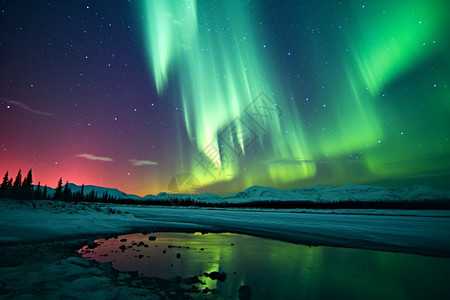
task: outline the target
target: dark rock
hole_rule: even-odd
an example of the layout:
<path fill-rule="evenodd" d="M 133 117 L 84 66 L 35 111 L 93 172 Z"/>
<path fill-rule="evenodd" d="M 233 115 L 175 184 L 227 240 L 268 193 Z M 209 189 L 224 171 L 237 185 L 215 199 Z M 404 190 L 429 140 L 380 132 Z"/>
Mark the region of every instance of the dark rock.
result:
<path fill-rule="evenodd" d="M 89 247 L 87 248 L 93 249 L 100 245 L 100 244 L 95 242 L 91 240 L 92 241 L 89 241 L 87 245 Z"/>
<path fill-rule="evenodd" d="M 214 271 L 209 273 L 204 273 L 205 276 L 211 278 L 213 280 L 218 280 L 222 282 L 224 282 L 225 281 L 227 276 L 225 272 L 220 272 Z"/>
<path fill-rule="evenodd" d="M 250 287 L 246 286 L 241 286 L 238 291 L 238 296 L 240 300 L 250 300 L 251 298 L 251 291 Z"/>
<path fill-rule="evenodd" d="M 151 241 L 152 241 L 156 240 L 156 236 L 150 236 L 147 238 Z"/>
<path fill-rule="evenodd" d="M 200 248 L 200 251 L 204 251 L 204 248 Z"/>
<path fill-rule="evenodd" d="M 118 246 L 120 247 L 118 248 L 122 250 L 123 253 L 127 248 L 125 245 L 120 245 L 122 246 Z"/>
<path fill-rule="evenodd" d="M 185 284 L 189 285 L 194 284 L 200 283 L 201 284 L 205 284 L 204 282 L 199 279 L 197 275 L 192 277 L 186 278 L 183 280 Z"/>
<path fill-rule="evenodd" d="M 206 294 L 210 292 L 211 292 L 211 288 L 210 290 L 207 286 L 206 288 L 202 290 L 202 293 Z"/>
<path fill-rule="evenodd" d="M 166 252 L 166 250 L 163 250 L 163 254 L 167 253 Z"/>
<path fill-rule="evenodd" d="M 145 256 L 141 254 L 141 255 L 138 256 L 139 259 L 141 259 Z"/>
<path fill-rule="evenodd" d="M 120 242 L 127 242 L 127 239 L 121 239 Z"/>
<path fill-rule="evenodd" d="M 144 241 L 143 243 L 142 241 L 138 243 L 137 246 L 139 247 L 144 245 Z"/>
<path fill-rule="evenodd" d="M 181 254 L 179 253 L 176 254 L 177 259 L 180 259 L 181 258 Z"/>

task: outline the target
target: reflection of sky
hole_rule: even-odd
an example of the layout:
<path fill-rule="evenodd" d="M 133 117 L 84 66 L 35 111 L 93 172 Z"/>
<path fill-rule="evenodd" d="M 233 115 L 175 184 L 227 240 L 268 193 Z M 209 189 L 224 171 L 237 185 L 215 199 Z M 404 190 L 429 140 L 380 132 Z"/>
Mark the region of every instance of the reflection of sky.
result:
<path fill-rule="evenodd" d="M 122 271 L 137 271 L 141 274 L 169 279 L 178 276 L 186 278 L 212 271 L 226 272 L 227 276 L 225 282 L 211 280 L 204 276 L 198 276 L 207 285 L 197 285 L 201 288 L 219 289 L 224 296 L 236 297 L 236 293 L 241 285 L 250 286 L 254 299 L 288 299 L 299 296 L 312 299 L 410 299 L 441 298 L 450 291 L 446 281 L 450 273 L 450 259 L 436 258 L 405 254 L 353 249 L 326 247 L 311 247 L 255 237 L 229 233 L 213 234 L 156 233 L 150 235 L 158 237 L 155 241 L 149 241 L 148 235 L 138 234 L 125 235 L 107 240 L 96 240 L 102 244 L 94 249 L 95 253 L 85 253 L 83 257 L 91 257 L 101 262 L 111 261 L 114 267 Z M 134 246 L 122 252 L 119 245 L 131 245 L 132 241 L 136 243 L 143 242 L 149 246 Z M 180 259 L 176 258 L 177 253 L 181 254 Z M 127 242 L 119 242 L 126 237 Z"/>
<path fill-rule="evenodd" d="M 447 188 L 450 175 L 449 77 L 450 69 L 448 29 L 450 4 L 444 0 L 429 1 L 423 0 L 330 2 L 268 1 L 202 1 L 188 0 L 181 3 L 153 0 L 109 4 L 103 3 L 89 4 L 69 0 L 63 3 L 11 2 L 2 4 L 0 16 L 0 125 L 3 130 L 0 134 L 2 164 L 0 171 L 33 168 L 36 180 L 53 186 L 60 176 L 77 183 L 104 185 L 143 195 L 168 190 L 168 184 L 177 173 L 191 173 L 202 182 L 204 192 L 231 193 L 255 185 L 289 188 L 321 184 L 357 183 L 391 185 L 428 184 Z"/>

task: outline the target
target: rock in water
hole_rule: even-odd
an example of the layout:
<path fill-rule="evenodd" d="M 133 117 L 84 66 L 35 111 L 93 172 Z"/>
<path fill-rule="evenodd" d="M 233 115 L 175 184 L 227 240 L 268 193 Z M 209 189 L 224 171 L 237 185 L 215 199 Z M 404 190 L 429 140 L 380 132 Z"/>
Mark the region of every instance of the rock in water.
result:
<path fill-rule="evenodd" d="M 87 245 L 89 247 L 87 248 L 93 249 L 100 245 L 100 244 L 97 243 L 91 240 L 90 240 Z"/>
<path fill-rule="evenodd" d="M 238 296 L 240 300 L 250 300 L 251 298 L 251 291 L 250 287 L 246 286 L 241 286 L 238 291 Z"/>
<path fill-rule="evenodd" d="M 218 280 L 222 282 L 224 282 L 225 281 L 227 276 L 225 272 L 220 272 L 214 271 L 212 272 L 203 274 L 206 276 L 212 279 L 213 280 Z"/>
<path fill-rule="evenodd" d="M 194 284 L 198 283 L 205 284 L 204 282 L 199 279 L 197 275 L 192 277 L 186 278 L 184 279 L 184 283 L 188 285 Z"/>

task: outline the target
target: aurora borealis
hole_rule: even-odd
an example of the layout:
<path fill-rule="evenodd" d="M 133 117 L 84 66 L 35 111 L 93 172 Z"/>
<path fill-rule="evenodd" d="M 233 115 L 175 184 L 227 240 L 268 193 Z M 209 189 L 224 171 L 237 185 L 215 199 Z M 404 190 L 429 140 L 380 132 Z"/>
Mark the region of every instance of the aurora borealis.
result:
<path fill-rule="evenodd" d="M 287 189 L 322 184 L 338 185 L 350 183 L 393 186 L 423 184 L 450 189 L 450 35 L 449 2 L 444 0 L 358 1 L 197 1 L 129 0 L 120 1 L 2 1 L 0 5 L 0 171 L 14 176 L 18 169 L 32 168 L 35 182 L 54 186 L 59 177 L 77 184 L 91 184 L 117 188 L 125 192 L 143 195 L 170 191 L 170 182 L 180 174 L 193 175 L 198 192 L 231 193 L 256 185 Z"/>

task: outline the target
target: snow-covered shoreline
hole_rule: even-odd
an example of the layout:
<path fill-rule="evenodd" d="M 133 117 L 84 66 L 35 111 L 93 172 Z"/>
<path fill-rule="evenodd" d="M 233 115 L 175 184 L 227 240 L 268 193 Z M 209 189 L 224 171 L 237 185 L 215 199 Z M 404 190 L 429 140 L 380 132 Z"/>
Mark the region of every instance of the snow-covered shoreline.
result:
<path fill-rule="evenodd" d="M 241 233 L 309 245 L 347 247 L 410 253 L 424 255 L 450 257 L 450 220 L 448 211 L 392 211 L 392 215 L 384 211 L 361 211 L 343 210 L 338 213 L 324 210 L 317 211 L 307 210 L 208 209 L 204 208 L 154 207 L 56 202 L 52 201 L 23 201 L 3 200 L 0 205 L 0 244 L 55 240 L 61 238 L 88 236 L 100 236 L 140 231 L 201 231 Z"/>
<path fill-rule="evenodd" d="M 363 211 L 345 210 L 337 211 L 245 209 L 226 209 L 134 206 L 85 203 L 68 203 L 56 201 L 31 201 L 1 200 L 0 208 L 0 298 L 42 299 L 55 298 L 85 299 L 93 297 L 103 299 L 168 299 L 184 295 L 186 291 L 170 281 L 158 281 L 115 271 L 109 264 L 101 264 L 80 258 L 75 251 L 95 238 L 105 238 L 123 233 L 167 231 L 192 232 L 233 232 L 310 245 L 320 245 L 393 251 L 450 258 L 450 219 L 448 211 L 405 211 L 376 211 Z M 212 295 L 196 294 L 194 299 L 204 299 Z"/>

